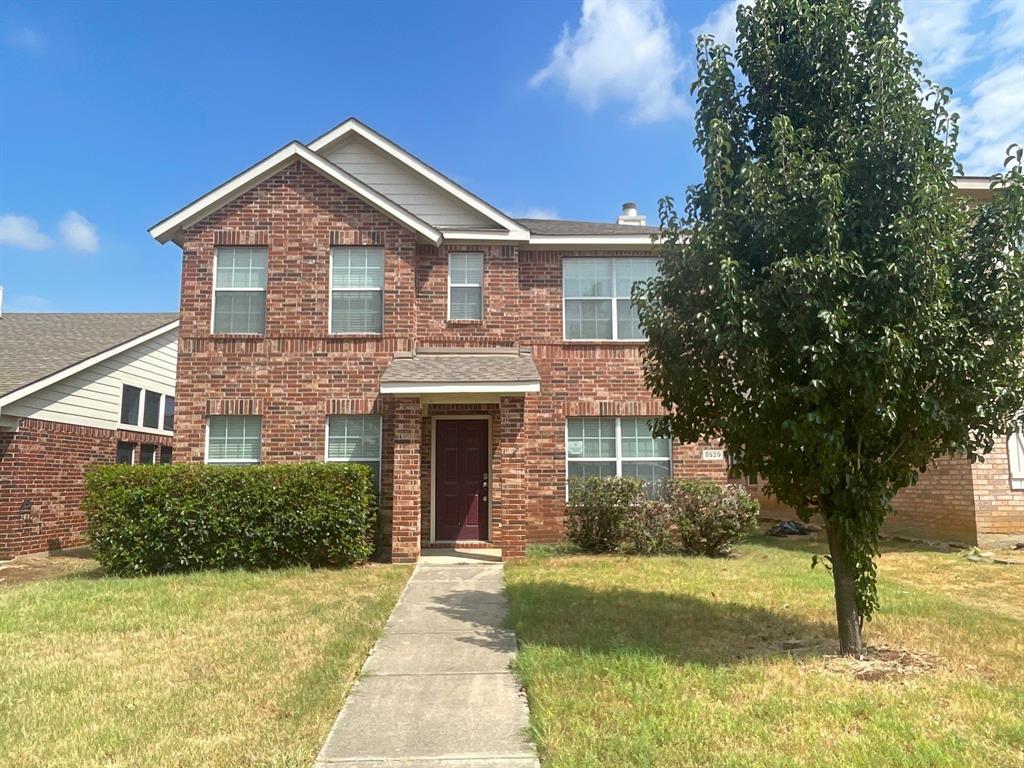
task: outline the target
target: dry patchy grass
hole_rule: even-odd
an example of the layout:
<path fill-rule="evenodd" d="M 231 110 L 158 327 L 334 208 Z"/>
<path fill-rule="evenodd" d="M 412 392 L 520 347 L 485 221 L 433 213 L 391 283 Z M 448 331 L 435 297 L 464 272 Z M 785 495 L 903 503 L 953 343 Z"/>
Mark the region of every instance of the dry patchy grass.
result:
<path fill-rule="evenodd" d="M 368 651 L 380 631 L 408 575 L 408 567 L 368 566 L 343 570 L 208 573 L 132 579 L 70 577 L 0 590 L 0 765 L 61 766 L 306 766 L 310 765 Z"/>
<path fill-rule="evenodd" d="M 882 611 L 865 631 L 872 652 L 862 662 L 836 658 L 830 576 L 821 569 L 811 570 L 809 553 L 820 550 L 820 542 L 758 538 L 742 546 L 734 558 L 539 556 L 507 569 L 512 623 L 523 646 L 517 663 L 530 699 L 533 726 L 546 766 L 830 766 L 848 768 L 894 766 L 1024 766 L 1024 568 L 969 562 L 957 554 L 907 546 L 889 548 L 879 562 Z"/>

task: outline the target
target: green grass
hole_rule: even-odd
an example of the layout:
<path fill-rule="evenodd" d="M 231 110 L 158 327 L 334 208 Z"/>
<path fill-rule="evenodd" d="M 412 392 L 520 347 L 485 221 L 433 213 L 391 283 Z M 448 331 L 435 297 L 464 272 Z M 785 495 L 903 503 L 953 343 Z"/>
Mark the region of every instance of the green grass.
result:
<path fill-rule="evenodd" d="M 535 551 L 528 561 L 506 568 L 511 606 L 510 621 L 522 643 L 517 668 L 526 685 L 533 727 L 545 768 L 593 766 L 821 766 L 877 768 L 896 766 L 1024 766 L 1024 568 L 971 563 L 960 556 L 909 547 L 885 553 L 879 561 L 882 611 L 865 630 L 868 645 L 914 652 L 910 671 L 885 662 L 853 663 L 837 658 L 830 576 L 820 568 L 811 571 L 809 553 L 821 545 L 757 537 L 728 559 L 570 555 Z"/>
<path fill-rule="evenodd" d="M 177 576 L 130 579 L 73 577 L 0 589 L 0 766 L 162 766 L 310 766 L 372 643 L 376 639 L 409 573 L 408 567 L 368 566 L 342 570 L 291 569 L 271 572 L 211 572 Z"/>

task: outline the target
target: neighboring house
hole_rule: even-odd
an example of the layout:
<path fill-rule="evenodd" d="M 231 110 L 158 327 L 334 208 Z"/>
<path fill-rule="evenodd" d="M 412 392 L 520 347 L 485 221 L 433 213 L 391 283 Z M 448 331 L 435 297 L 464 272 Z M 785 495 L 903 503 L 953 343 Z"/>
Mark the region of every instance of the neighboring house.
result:
<path fill-rule="evenodd" d="M 651 437 L 646 420 L 663 412 L 642 381 L 643 338 L 629 300 L 632 284 L 655 273 L 651 237 L 657 233 L 629 203 L 615 223 L 512 219 L 355 119 L 349 120 L 307 145 L 294 141 L 151 228 L 154 239 L 179 244 L 183 257 L 174 460 L 233 464 L 297 461 L 357 461 L 371 466 L 379 483 L 385 543 L 395 561 L 414 561 L 423 547 L 459 544 L 499 546 L 506 557 L 521 557 L 528 542 L 550 542 L 562 538 L 567 478 L 597 474 L 638 476 L 653 481 L 666 475 L 727 479 L 726 459 L 715 445 L 680 445 Z"/>
<path fill-rule="evenodd" d="M 82 544 L 85 520 L 80 508 L 85 469 L 96 464 L 170 462 L 173 425 L 178 322 L 176 314 L 97 314 L 7 313 L 0 315 L 0 558 Z"/>

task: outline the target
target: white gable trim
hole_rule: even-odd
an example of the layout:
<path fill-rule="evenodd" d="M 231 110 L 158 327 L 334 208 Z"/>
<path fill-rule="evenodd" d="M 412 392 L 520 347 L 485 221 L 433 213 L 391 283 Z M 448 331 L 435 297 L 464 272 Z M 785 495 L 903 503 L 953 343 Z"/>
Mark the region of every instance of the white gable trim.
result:
<path fill-rule="evenodd" d="M 350 118 L 312 142 L 307 146 L 314 152 L 320 152 L 350 133 L 358 135 L 441 188 L 508 231 L 507 239 L 526 239 L 529 233 L 525 228 L 480 198 L 474 195 L 385 137 L 353 118 Z"/>
<path fill-rule="evenodd" d="M 166 324 L 81 361 L 43 378 L 12 391 L 0 398 L 0 408 L 27 396 L 125 351 L 129 350 L 166 332 L 177 328 L 179 324 L 178 319 Z"/>
<path fill-rule="evenodd" d="M 276 152 L 152 227 L 148 233 L 159 242 L 165 243 L 177 236 L 182 230 L 207 216 L 295 160 L 301 160 L 355 194 L 363 200 L 437 245 L 441 240 L 441 233 L 437 230 L 332 163 L 313 152 L 296 140 Z"/>

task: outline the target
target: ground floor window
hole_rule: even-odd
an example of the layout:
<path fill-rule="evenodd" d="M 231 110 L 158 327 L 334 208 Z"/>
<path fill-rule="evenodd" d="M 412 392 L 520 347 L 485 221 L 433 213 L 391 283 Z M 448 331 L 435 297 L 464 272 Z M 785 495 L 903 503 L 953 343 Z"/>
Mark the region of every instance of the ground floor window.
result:
<path fill-rule="evenodd" d="M 669 438 L 657 438 L 652 435 L 646 418 L 620 417 L 581 417 L 568 419 L 566 427 L 567 475 L 569 479 L 576 477 L 605 476 L 639 477 L 646 482 L 650 491 L 654 490 L 657 482 L 671 475 L 671 442 Z"/>
<path fill-rule="evenodd" d="M 170 464 L 172 461 L 172 448 L 168 446 L 162 446 L 160 449 L 160 454 L 159 463 L 164 464 Z"/>
<path fill-rule="evenodd" d="M 379 485 L 381 454 L 381 418 L 377 415 L 334 415 L 327 418 L 326 460 L 330 462 L 354 462 L 368 465 L 373 472 L 375 482 Z"/>
<path fill-rule="evenodd" d="M 258 463 L 260 459 L 262 420 L 260 416 L 210 416 L 208 420 L 206 458 L 207 463 L 242 464 Z"/>
<path fill-rule="evenodd" d="M 135 443 L 120 441 L 117 443 L 116 456 L 116 463 L 129 465 L 134 464 L 134 457 Z"/>
<path fill-rule="evenodd" d="M 1015 490 L 1024 490 L 1024 432 L 1011 435 L 1008 439 L 1008 447 L 1010 479 L 1011 488 Z"/>

